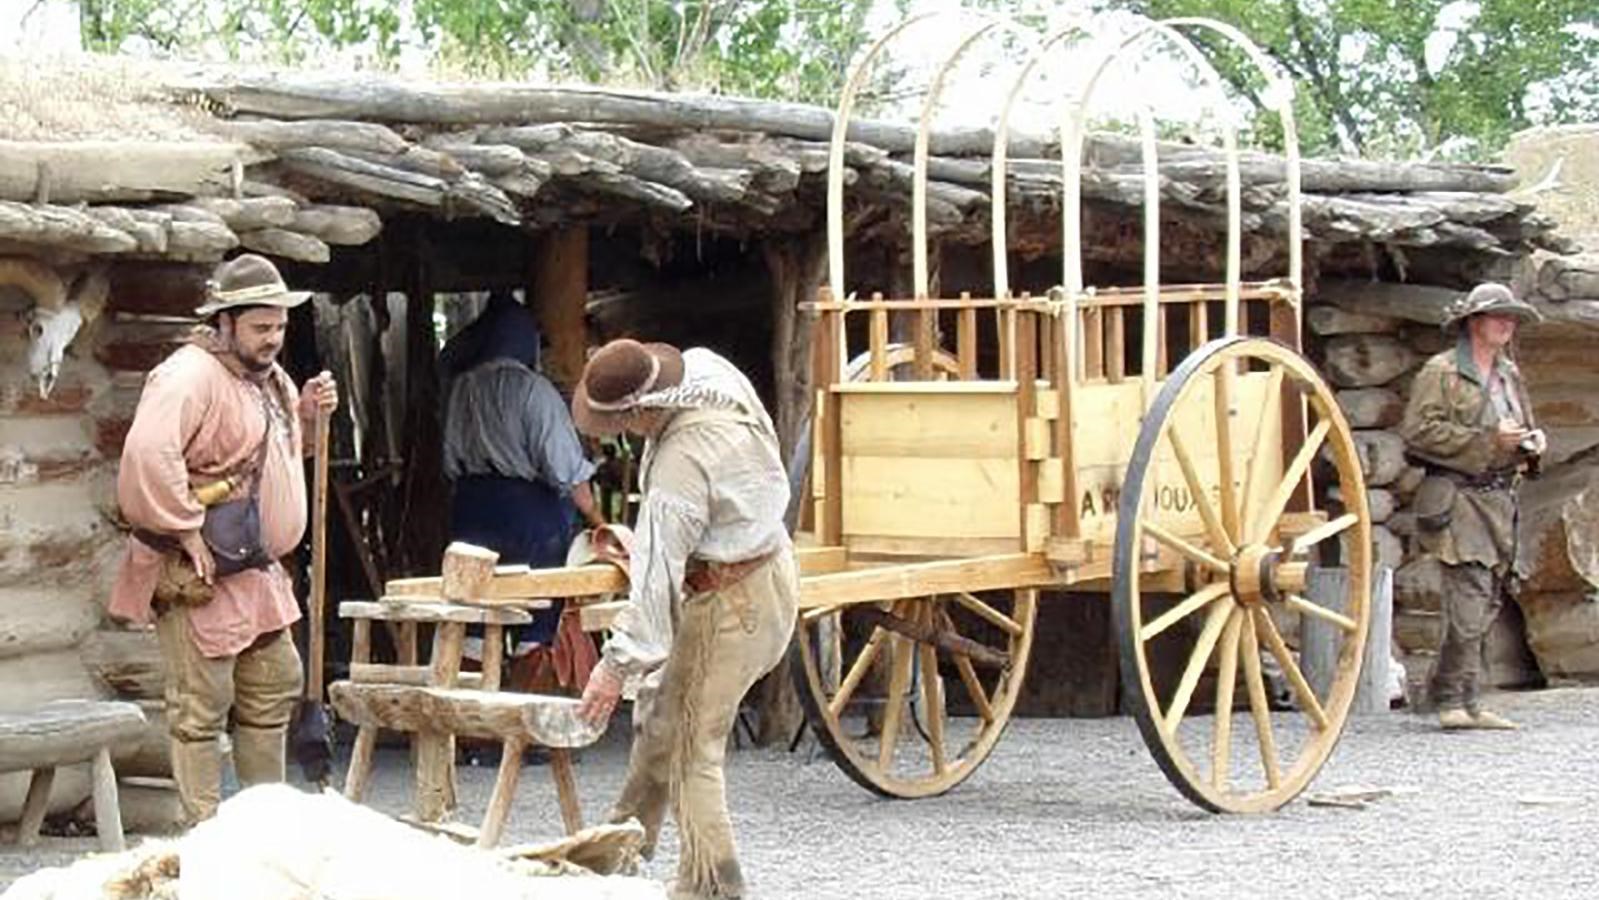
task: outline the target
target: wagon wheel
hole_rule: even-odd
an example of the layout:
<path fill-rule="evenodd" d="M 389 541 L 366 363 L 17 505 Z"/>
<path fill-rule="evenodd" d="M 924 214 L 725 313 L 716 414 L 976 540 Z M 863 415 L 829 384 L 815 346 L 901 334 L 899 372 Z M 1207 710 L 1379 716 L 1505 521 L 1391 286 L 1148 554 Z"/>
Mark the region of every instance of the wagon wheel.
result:
<path fill-rule="evenodd" d="M 969 777 L 988 755 L 1007 725 L 1023 683 L 1032 643 L 1037 601 L 1036 590 L 1017 590 L 976 594 L 956 593 L 806 612 L 799 625 L 795 671 L 801 700 L 814 733 L 839 767 L 861 786 L 888 797 L 913 798 L 942 794 Z M 885 688 L 870 687 L 867 676 L 878 663 L 890 671 Z M 917 705 L 916 722 L 907 722 L 909 704 Z"/>
<path fill-rule="evenodd" d="M 1114 552 L 1113 589 L 1122 678 L 1146 743 L 1166 777 L 1190 800 L 1214 812 L 1251 812 L 1277 809 L 1300 793 L 1326 761 L 1342 731 L 1358 680 L 1368 623 L 1371 526 L 1360 462 L 1350 432 L 1331 391 L 1304 359 L 1283 345 L 1259 338 L 1230 338 L 1201 346 L 1170 375 L 1147 412 L 1122 486 Z M 1348 509 L 1335 519 L 1290 534 L 1284 512 L 1318 455 L 1331 465 Z M 1308 683 L 1292 650 L 1293 622 L 1308 615 L 1332 623 L 1340 641 L 1336 670 L 1320 689 Z M 1349 590 L 1335 609 L 1317 605 L 1303 596 L 1307 556 L 1318 544 L 1342 539 Z M 1186 572 L 1186 586 L 1177 598 L 1141 589 L 1141 576 L 1180 567 Z M 1291 709 L 1273 710 L 1268 700 L 1262 658 L 1277 666 L 1290 687 Z M 1305 441 L 1283 443 L 1282 410 L 1303 412 Z M 1233 729 L 1237 682 L 1241 674 L 1252 728 Z"/>
<path fill-rule="evenodd" d="M 1023 682 L 1034 629 L 1036 592 L 1021 591 L 925 597 L 806 613 L 799 623 L 793 671 L 810 728 L 837 765 L 859 784 L 881 795 L 908 798 L 938 795 L 958 785 L 982 763 L 1007 724 Z M 916 358 L 913 345 L 892 343 L 885 348 L 884 363 L 891 377 L 906 370 Z M 936 350 L 932 365 L 937 379 L 957 379 L 960 365 L 953 355 Z M 870 355 L 861 353 L 846 368 L 846 377 L 853 382 L 870 378 Z M 873 668 L 887 671 L 886 684 L 874 685 Z M 924 638 L 941 635 L 937 643 L 905 636 L 902 631 L 916 631 Z"/>

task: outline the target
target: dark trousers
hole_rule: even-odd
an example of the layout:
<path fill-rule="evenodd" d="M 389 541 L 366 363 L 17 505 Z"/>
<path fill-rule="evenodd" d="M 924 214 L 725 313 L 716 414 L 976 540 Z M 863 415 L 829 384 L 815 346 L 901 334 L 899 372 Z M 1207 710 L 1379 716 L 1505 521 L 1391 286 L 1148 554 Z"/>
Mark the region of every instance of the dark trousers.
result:
<path fill-rule="evenodd" d="M 1436 665 L 1430 685 L 1430 694 L 1440 710 L 1463 708 L 1475 712 L 1479 703 L 1486 637 L 1502 606 L 1506 580 L 1483 564 L 1444 565 L 1442 600 L 1443 631 Z"/>

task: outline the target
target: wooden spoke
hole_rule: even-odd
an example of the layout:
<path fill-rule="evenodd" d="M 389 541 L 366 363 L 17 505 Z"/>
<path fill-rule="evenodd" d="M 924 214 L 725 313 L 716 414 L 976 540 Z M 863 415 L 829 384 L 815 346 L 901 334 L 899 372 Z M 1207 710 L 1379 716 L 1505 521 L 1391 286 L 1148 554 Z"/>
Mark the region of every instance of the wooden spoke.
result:
<path fill-rule="evenodd" d="M 1210 610 L 1163 722 L 1164 728 L 1169 737 L 1175 735 L 1189 704 L 1200 677 L 1236 604 L 1231 598 L 1227 597 Z"/>
<path fill-rule="evenodd" d="M 944 704 L 941 687 L 942 681 L 938 674 L 936 649 L 930 645 L 923 644 L 919 647 L 922 672 L 922 696 L 925 713 L 928 740 L 934 773 L 941 776 L 948 770 L 944 742 Z"/>
<path fill-rule="evenodd" d="M 1235 608 L 1229 615 L 1221 637 L 1219 652 L 1219 663 L 1212 756 L 1211 783 L 1216 790 L 1226 790 L 1231 763 L 1231 738 L 1232 712 L 1242 625 L 1245 614 L 1243 610 Z"/>
<path fill-rule="evenodd" d="M 1290 547 L 1290 555 L 1304 551 L 1330 538 L 1338 535 L 1357 524 L 1360 520 L 1358 516 L 1353 513 L 1348 513 L 1321 525 L 1295 538 Z"/>
<path fill-rule="evenodd" d="M 1308 436 L 1288 468 L 1272 496 L 1252 524 L 1249 542 L 1256 543 L 1264 541 L 1280 518 L 1295 490 L 1328 436 L 1332 423 L 1331 419 L 1323 417 Z"/>
<path fill-rule="evenodd" d="M 1281 408 L 1279 404 L 1285 372 L 1283 366 L 1273 365 L 1264 393 L 1249 460 L 1250 469 L 1240 501 L 1241 516 L 1247 520 L 1254 503 L 1264 488 L 1263 479 L 1275 467 L 1264 464 L 1269 451 L 1270 439 L 1276 432 L 1270 427 L 1274 419 L 1281 422 Z"/>
<path fill-rule="evenodd" d="M 1216 572 L 1225 574 L 1229 572 L 1230 568 L 1227 562 L 1158 525 L 1153 522 L 1147 521 L 1140 524 L 1143 530 L 1158 541 L 1172 548 L 1185 557 Z"/>
<path fill-rule="evenodd" d="M 1264 635 L 1268 648 L 1277 659 L 1304 711 L 1318 729 L 1325 730 L 1329 723 L 1327 715 L 1265 608 L 1255 607 L 1254 612 L 1259 625 L 1257 631 Z"/>
<path fill-rule="evenodd" d="M 1286 604 L 1291 608 L 1303 614 L 1313 616 L 1324 620 L 1336 625 L 1344 631 L 1354 633 L 1358 628 L 1358 623 L 1349 617 L 1314 603 L 1301 596 L 1290 594 L 1287 598 Z"/>
<path fill-rule="evenodd" d="M 1242 654 L 1245 672 L 1245 679 L 1252 715 L 1256 729 L 1258 748 L 1268 785 L 1273 791 L 1280 786 L 1282 778 L 1272 731 L 1269 707 L 1259 655 L 1259 646 L 1254 617 L 1245 616 L 1243 626 Z"/>
<path fill-rule="evenodd" d="M 1231 586 L 1226 582 L 1216 582 L 1207 585 L 1143 627 L 1138 634 L 1140 640 L 1146 642 L 1164 631 L 1177 622 L 1215 600 L 1228 594 Z"/>
<path fill-rule="evenodd" d="M 985 722 L 993 722 L 994 713 L 986 691 L 983 687 L 969 658 L 965 655 L 955 654 L 953 657 L 958 673 L 979 716 Z M 939 608 L 938 615 L 940 625 L 951 631 L 955 631 L 954 623 L 945 610 Z"/>
<path fill-rule="evenodd" d="M 889 639 L 893 658 L 890 680 L 885 700 L 884 716 L 880 737 L 878 765 L 884 770 L 888 770 L 891 766 L 904 711 L 905 697 L 912 677 L 912 660 L 916 644 L 909 639 L 895 634 Z"/>
<path fill-rule="evenodd" d="M 1241 539 L 1240 515 L 1233 475 L 1232 401 L 1236 364 L 1226 360 L 1215 371 L 1214 408 L 1217 432 L 1217 449 L 1222 522 L 1229 537 L 1235 542 Z"/>
<path fill-rule="evenodd" d="M 829 702 L 828 711 L 834 717 L 841 716 L 854 692 L 869 671 L 881 648 L 884 640 L 888 635 L 882 628 L 875 628 L 859 656 L 855 661 L 833 697 Z"/>
<path fill-rule="evenodd" d="M 1019 636 L 1023 630 L 1019 623 L 1001 613 L 980 599 L 967 592 L 957 592 L 953 596 L 961 605 L 1002 630 L 1011 636 Z"/>
<path fill-rule="evenodd" d="M 1165 432 L 1181 468 L 1187 487 L 1205 524 L 1213 545 L 1230 557 L 1236 548 L 1210 500 L 1208 491 L 1200 479 L 1195 466 L 1183 440 L 1174 427 Z"/>

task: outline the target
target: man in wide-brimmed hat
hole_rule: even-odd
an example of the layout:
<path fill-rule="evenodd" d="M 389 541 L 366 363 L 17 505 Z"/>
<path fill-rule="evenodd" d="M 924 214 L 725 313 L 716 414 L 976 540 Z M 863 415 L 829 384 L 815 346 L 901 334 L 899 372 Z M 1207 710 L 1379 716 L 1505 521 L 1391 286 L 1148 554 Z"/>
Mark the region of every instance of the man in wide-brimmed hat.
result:
<path fill-rule="evenodd" d="M 1485 638 L 1516 578 L 1517 487 L 1524 473 L 1535 468 L 1548 443 L 1543 431 L 1537 428 L 1522 375 L 1509 354 L 1520 323 L 1541 321 L 1541 315 L 1502 284 L 1484 282 L 1448 308 L 1443 328 L 1456 336 L 1456 345 L 1432 357 L 1415 377 L 1400 430 L 1410 456 L 1428 471 L 1414 502 L 1420 543 L 1443 563 L 1443 635 L 1429 688 L 1443 729 L 1515 729 L 1515 723 L 1480 706 L 1480 685 Z"/>
<path fill-rule="evenodd" d="M 635 738 L 626 782 L 612 819 L 638 818 L 647 829 L 646 853 L 653 851 L 668 803 L 672 802 L 681 846 L 675 897 L 740 897 L 744 890 L 725 800 L 723 768 L 726 743 L 744 693 L 783 657 L 796 620 L 798 576 L 783 518 L 790 491 L 773 424 L 747 379 L 730 363 L 711 351 L 619 340 L 602 347 L 589 359 L 571 405 L 578 428 L 593 436 L 630 432 L 648 437 L 639 475 L 644 496 L 631 555 L 631 602 L 621 613 L 584 693 L 581 713 L 597 720 L 610 716 L 629 677 L 646 675 L 635 705 Z"/>
<path fill-rule="evenodd" d="M 124 447 L 118 477 L 118 498 L 123 515 L 133 528 L 110 602 L 111 614 L 140 624 L 154 619 L 167 671 L 165 697 L 174 775 L 189 823 L 211 816 L 219 802 L 222 759 L 219 738 L 234 713 L 233 758 L 241 784 L 284 780 L 286 730 L 302 685 L 301 662 L 287 629 L 301 616 L 289 577 L 277 561 L 300 543 L 307 517 L 301 438 L 319 409 L 331 410 L 338 401 L 333 377 L 325 371 L 298 390 L 276 360 L 284 342 L 289 309 L 307 300 L 308 292 L 288 290 L 274 264 L 258 255 L 245 255 L 221 264 L 197 315 L 205 320 L 188 341 L 149 373 Z"/>

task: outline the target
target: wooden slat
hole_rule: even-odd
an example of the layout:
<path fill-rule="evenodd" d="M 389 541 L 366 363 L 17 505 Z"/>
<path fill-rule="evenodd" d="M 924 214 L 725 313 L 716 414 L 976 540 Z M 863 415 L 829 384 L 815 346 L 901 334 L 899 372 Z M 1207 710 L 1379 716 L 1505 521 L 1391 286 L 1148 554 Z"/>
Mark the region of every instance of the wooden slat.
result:
<path fill-rule="evenodd" d="M 1105 339 L 1104 312 L 1100 309 L 1085 309 L 1082 313 L 1082 326 L 1084 350 L 1084 361 L 1083 370 L 1085 379 L 1099 379 L 1105 377 L 1105 360 L 1104 343 Z"/>
<path fill-rule="evenodd" d="M 475 624 L 519 625 L 531 622 L 532 618 L 528 612 L 512 608 L 492 608 L 483 606 L 441 602 L 433 603 L 409 602 L 406 598 L 386 599 L 380 602 L 362 601 L 343 601 L 339 607 L 340 618 L 407 622 L 453 622 Z"/>
<path fill-rule="evenodd" d="M 957 315 L 957 355 L 960 380 L 971 381 L 978 378 L 978 327 L 977 310 L 971 306 L 960 309 Z"/>
<path fill-rule="evenodd" d="M 352 663 L 349 672 L 349 681 L 360 684 L 389 684 L 425 686 L 432 682 L 432 670 L 431 666 L 369 663 Z M 457 674 L 457 686 L 464 688 L 480 689 L 483 683 L 483 673 L 466 672 Z"/>
<path fill-rule="evenodd" d="M 1105 378 L 1112 383 L 1119 383 L 1125 379 L 1125 334 L 1124 311 L 1121 306 L 1110 307 L 1106 312 L 1105 367 Z"/>
<path fill-rule="evenodd" d="M 890 330 L 889 313 L 887 309 L 872 309 L 869 320 L 869 351 L 870 355 L 869 378 L 875 382 L 887 381 L 888 376 L 887 351 Z"/>
<path fill-rule="evenodd" d="M 937 348 L 937 319 L 935 310 L 925 309 L 917 310 L 914 337 L 915 354 L 913 368 L 914 378 L 919 381 L 928 381 L 933 379 L 935 367 L 934 355 Z"/>
<path fill-rule="evenodd" d="M 496 575 L 486 596 L 473 605 L 497 605 L 512 601 L 588 596 L 618 592 L 627 590 L 627 580 L 617 567 L 607 564 L 597 564 L 588 566 L 532 569 L 521 572 Z M 390 580 L 385 587 L 386 595 L 391 597 L 438 596 L 443 582 L 438 576 Z"/>
<path fill-rule="evenodd" d="M 1029 508 L 1038 498 L 1038 472 L 1034 462 L 1047 456 L 1049 433 L 1046 423 L 1029 415 L 1036 406 L 1034 396 L 1037 390 L 1038 352 L 1037 317 L 1029 313 L 1017 313 L 1015 358 L 1017 385 L 1017 400 L 1016 409 L 1019 443 L 1023 450 L 1022 458 L 1017 461 L 1018 481 L 1017 501 L 1019 518 L 1018 527 L 1021 538 L 1020 548 L 1025 552 L 1040 552 L 1048 534 L 1041 532 Z"/>
<path fill-rule="evenodd" d="M 1043 458 L 1038 464 L 1038 495 L 1040 502 L 1051 504 L 1062 504 L 1067 496 L 1065 489 L 1065 465 L 1063 460 L 1058 457 Z M 1058 529 L 1060 520 L 1057 509 L 1054 521 Z"/>
<path fill-rule="evenodd" d="M 553 748 L 580 748 L 593 743 L 605 732 L 605 725 L 592 725 L 577 715 L 578 699 L 543 695 L 394 685 L 356 684 L 346 681 L 333 684 L 329 693 L 338 715 L 359 725 L 371 725 L 406 732 L 432 732 L 500 739 L 517 738 Z"/>
<path fill-rule="evenodd" d="M 830 394 L 831 387 L 839 380 L 838 356 L 843 338 L 840 313 L 823 313 L 819 318 L 816 335 L 813 339 L 816 345 L 813 383 L 816 393 L 815 415 L 818 426 L 815 447 L 821 464 L 812 466 L 813 478 L 820 473 L 825 490 L 820 499 L 817 522 L 818 535 L 824 544 L 841 545 L 843 490 L 841 426 L 842 420 L 838 398 Z"/>
<path fill-rule="evenodd" d="M 1014 553 L 974 558 L 892 566 L 809 577 L 801 580 L 801 609 L 924 596 L 961 591 L 977 591 L 1051 586 L 1058 580 L 1049 562 L 1042 554 Z"/>

